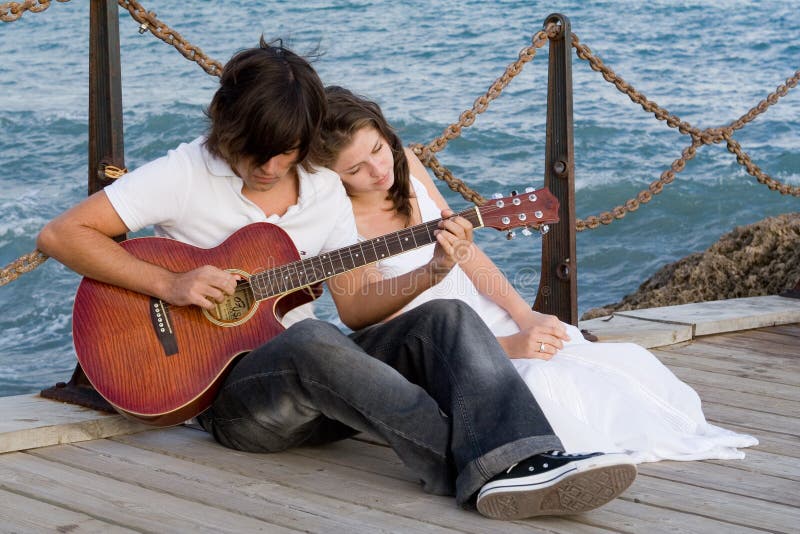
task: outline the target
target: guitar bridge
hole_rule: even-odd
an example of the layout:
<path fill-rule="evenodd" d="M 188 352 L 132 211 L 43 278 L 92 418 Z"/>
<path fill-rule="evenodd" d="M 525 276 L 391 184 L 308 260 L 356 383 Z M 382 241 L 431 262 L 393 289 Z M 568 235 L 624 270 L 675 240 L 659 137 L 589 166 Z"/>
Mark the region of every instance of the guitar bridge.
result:
<path fill-rule="evenodd" d="M 150 297 L 150 314 L 151 322 L 157 337 L 162 346 L 167 356 L 177 354 L 178 350 L 177 342 L 172 327 L 169 316 L 169 311 L 167 305 L 159 299 Z"/>

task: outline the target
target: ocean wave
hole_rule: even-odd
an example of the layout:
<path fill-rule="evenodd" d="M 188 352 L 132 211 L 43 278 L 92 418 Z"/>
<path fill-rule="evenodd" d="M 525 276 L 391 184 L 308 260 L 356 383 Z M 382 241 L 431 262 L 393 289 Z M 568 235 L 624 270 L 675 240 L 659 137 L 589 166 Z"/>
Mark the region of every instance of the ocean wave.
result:
<path fill-rule="evenodd" d="M 438 136 L 504 72 L 554 9 L 552 3 L 526 0 L 449 2 L 446 7 L 419 0 L 398 3 L 380 0 L 241 3 L 224 8 L 198 0 L 149 0 L 147 7 L 211 57 L 223 62 L 239 49 L 256 44 L 259 37 L 283 37 L 299 52 L 320 48 L 324 52 L 314 63 L 324 82 L 342 84 L 379 102 L 406 142 L 426 143 Z M 719 126 L 737 119 L 794 73 L 800 45 L 791 36 L 800 34 L 800 13 L 792 2 L 725 0 L 721 2 L 656 0 L 652 2 L 566 0 L 557 6 L 571 21 L 573 30 L 612 70 L 649 98 L 698 128 Z M 0 258 L 5 263 L 32 249 L 36 233 L 44 222 L 85 197 L 87 176 L 88 2 L 74 2 L 25 16 L 3 29 L 0 104 Z M 798 208 L 797 198 L 779 195 L 749 176 L 722 144 L 699 148 L 697 155 L 662 193 L 623 220 L 578 235 L 579 310 L 619 300 L 666 262 L 703 249 L 734 226 Z M 649 114 L 573 55 L 576 198 L 578 217 L 592 216 L 621 204 L 659 178 L 691 140 Z M 219 81 L 148 33 L 138 34 L 138 25 L 121 10 L 120 27 L 126 164 L 132 169 L 206 130 L 202 113 Z M 543 183 L 548 51 L 546 44 L 470 128 L 438 155 L 443 164 L 484 195 Z M 14 317 L 0 316 L 0 395 L 30 391 L 67 378 L 74 364 L 69 322 L 77 275 L 52 260 L 0 290 L 0 308 L 25 308 Z M 796 89 L 733 135 L 758 166 L 775 178 L 795 186 L 800 184 L 800 89 Z M 485 231 L 475 237 L 505 272 L 518 281 L 527 300 L 535 298 L 540 245 L 538 239 L 506 241 L 502 233 Z M 446 199 L 457 207 L 468 204 L 444 184 L 439 184 Z M 333 302 L 324 299 L 319 308 L 335 321 Z M 32 327 L 25 346 L 23 323 Z"/>

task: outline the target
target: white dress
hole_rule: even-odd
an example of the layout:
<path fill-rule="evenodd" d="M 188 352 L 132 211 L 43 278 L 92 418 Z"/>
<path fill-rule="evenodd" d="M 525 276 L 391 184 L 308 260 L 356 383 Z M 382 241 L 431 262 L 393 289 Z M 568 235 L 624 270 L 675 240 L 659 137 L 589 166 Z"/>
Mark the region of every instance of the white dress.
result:
<path fill-rule="evenodd" d="M 638 345 L 627 343 L 590 343 L 585 340 L 578 329 L 571 325 L 565 325 L 571 340 L 549 361 L 537 359 L 512 359 L 513 363 L 532 392 L 568 452 L 602 451 L 607 452 L 627 452 L 636 463 L 662 460 L 739 459 L 745 455 L 737 449 L 758 444 L 754 437 L 733 432 L 707 423 L 701 408 L 700 398 L 694 390 L 680 380 L 651 353 Z M 496 336 L 518 333 L 518 327 L 505 310 L 479 293 L 465 273 L 456 265 L 443 281 L 421 294 L 405 307 L 405 311 L 432 299 L 457 298 L 466 302 L 482 317 Z M 432 256 L 434 244 L 381 261 L 377 265 L 385 277 L 395 277 L 427 263 Z M 411 177 L 424 221 L 440 218 L 440 211 L 421 182 Z"/>

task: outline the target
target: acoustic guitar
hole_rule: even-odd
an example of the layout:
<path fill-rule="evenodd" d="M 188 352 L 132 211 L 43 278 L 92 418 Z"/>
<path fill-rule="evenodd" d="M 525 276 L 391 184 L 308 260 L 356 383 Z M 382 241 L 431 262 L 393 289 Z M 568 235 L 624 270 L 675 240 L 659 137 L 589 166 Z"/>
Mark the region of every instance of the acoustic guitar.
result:
<path fill-rule="evenodd" d="M 204 265 L 211 265 L 239 274 L 243 277 L 233 295 L 210 311 L 196 306 L 172 306 L 158 299 L 88 278 L 82 279 L 76 294 L 73 313 L 73 337 L 78 361 L 94 388 L 123 415 L 151 425 L 166 426 L 180 423 L 202 412 L 211 404 L 227 372 L 238 357 L 270 340 L 284 330 L 278 319 L 289 310 L 321 295 L 321 282 L 331 277 L 434 242 L 438 219 L 302 260 L 290 238 L 280 227 L 267 223 L 256 223 L 241 228 L 217 247 L 203 249 L 165 238 L 145 237 L 123 241 L 121 246 L 138 258 L 176 272 L 185 272 Z M 504 230 L 519 227 L 546 229 L 546 225 L 558 221 L 558 201 L 547 189 L 533 190 L 529 188 L 525 193 L 488 201 L 480 207 L 473 207 L 457 214 L 468 219 L 475 228 L 488 227 Z"/>

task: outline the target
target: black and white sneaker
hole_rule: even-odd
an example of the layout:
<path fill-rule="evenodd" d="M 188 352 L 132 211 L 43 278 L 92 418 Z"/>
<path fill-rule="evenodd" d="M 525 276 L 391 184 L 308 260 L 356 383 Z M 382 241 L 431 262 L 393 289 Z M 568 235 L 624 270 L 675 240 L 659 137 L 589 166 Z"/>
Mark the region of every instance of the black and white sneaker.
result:
<path fill-rule="evenodd" d="M 497 519 L 512 520 L 545 515 L 564 515 L 581 513 L 598 507 L 614 499 L 626 490 L 633 482 L 637 473 L 636 465 L 627 455 L 619 453 L 568 454 L 556 451 L 533 456 L 512 466 L 506 471 L 492 478 L 480 490 L 477 497 L 477 508 L 482 515 Z"/>

